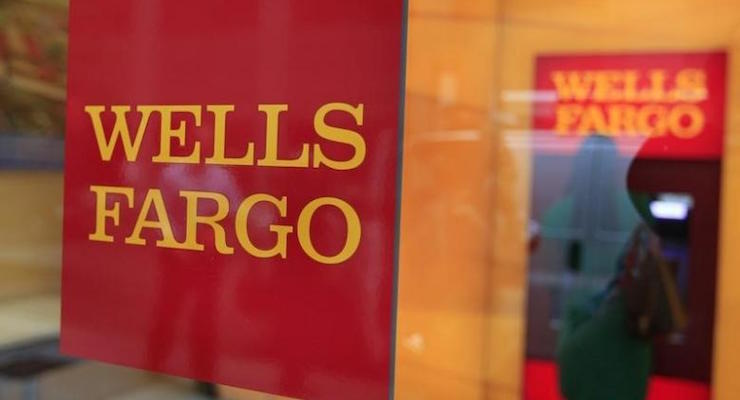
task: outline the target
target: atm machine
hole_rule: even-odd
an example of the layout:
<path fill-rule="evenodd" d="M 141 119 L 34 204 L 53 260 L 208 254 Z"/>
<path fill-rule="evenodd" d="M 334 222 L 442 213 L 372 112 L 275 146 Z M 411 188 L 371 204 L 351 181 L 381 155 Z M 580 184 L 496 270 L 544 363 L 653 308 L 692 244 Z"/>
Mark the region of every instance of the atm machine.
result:
<path fill-rule="evenodd" d="M 638 226 L 645 223 L 659 239 L 658 245 L 677 299 L 676 303 L 686 317 L 685 327 L 652 336 L 652 370 L 647 399 L 652 400 L 674 399 L 680 393 L 682 399 L 710 400 L 711 392 L 721 181 L 721 160 L 724 126 L 724 71 L 726 60 L 724 53 L 700 53 L 696 54 L 653 54 L 572 56 L 542 56 L 537 61 L 536 87 L 542 94 L 553 93 L 553 99 L 535 105 L 532 139 L 532 164 L 530 218 L 538 233 L 537 247 L 532 249 L 529 257 L 524 394 L 525 400 L 561 400 L 556 351 L 575 299 L 595 306 L 616 286 L 624 263 L 625 247 Z M 700 113 L 701 131 L 690 137 L 667 133 L 605 131 L 575 132 L 563 131 L 558 108 L 613 110 L 615 105 L 607 101 L 598 103 L 597 86 L 579 86 L 583 99 L 558 97 L 568 92 L 558 87 L 564 77 L 577 79 L 569 83 L 584 84 L 600 70 L 616 76 L 621 71 L 627 71 L 635 76 L 655 77 L 656 71 L 678 83 L 681 72 L 690 69 L 703 87 L 686 103 Z M 675 85 L 666 84 L 663 97 L 653 99 L 663 107 L 674 107 L 681 95 Z M 646 78 L 644 82 L 638 80 L 633 92 L 646 94 L 655 83 Z M 572 120 L 574 128 L 588 123 L 599 125 L 598 119 Z M 635 100 L 637 109 L 651 104 L 646 98 Z M 684 127 L 694 122 L 677 119 Z"/>

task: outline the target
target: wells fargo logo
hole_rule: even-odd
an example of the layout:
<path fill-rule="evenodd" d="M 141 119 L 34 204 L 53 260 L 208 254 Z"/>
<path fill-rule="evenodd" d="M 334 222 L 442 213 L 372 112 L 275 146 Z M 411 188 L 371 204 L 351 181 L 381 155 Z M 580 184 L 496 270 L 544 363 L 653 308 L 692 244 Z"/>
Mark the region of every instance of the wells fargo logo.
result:
<path fill-rule="evenodd" d="M 194 251 L 212 251 L 197 234 L 199 226 L 208 226 L 213 236 L 212 245 L 219 254 L 229 255 L 241 250 L 256 258 L 288 258 L 288 242 L 294 234 L 305 255 L 322 264 L 340 264 L 352 257 L 360 244 L 362 228 L 358 214 L 351 204 L 337 197 L 319 197 L 305 204 L 299 211 L 296 225 L 274 223 L 268 229 L 275 235 L 272 246 L 258 246 L 250 237 L 247 223 L 254 208 L 259 204 L 269 205 L 283 218 L 287 217 L 290 206 L 288 197 L 265 193 L 255 193 L 239 201 L 235 211 L 230 208 L 231 200 L 224 193 L 181 189 L 178 200 L 185 209 L 184 237 L 176 237 L 168 212 L 169 206 L 159 188 L 149 188 L 141 202 L 137 204 L 134 187 L 92 185 L 88 188 L 94 195 L 96 201 L 94 230 L 88 237 L 90 241 L 112 243 L 118 240 L 111 234 L 112 227 L 127 230 L 123 243 L 134 246 L 151 245 L 141 233 L 146 229 L 158 230 L 162 238 L 153 242 L 156 247 Z M 327 141 L 351 148 L 351 156 L 343 159 L 332 158 L 323 151 L 321 143 L 303 143 L 299 157 L 281 158 L 279 131 L 281 115 L 289 110 L 287 104 L 264 104 L 257 107 L 266 122 L 264 148 L 257 149 L 251 141 L 238 157 L 226 155 L 227 127 L 230 114 L 236 112 L 234 105 L 140 105 L 134 107 L 123 105 L 89 105 L 84 108 L 93 129 L 102 162 L 111 162 L 116 152 L 121 152 L 128 163 L 150 162 L 156 164 L 201 164 L 211 166 L 235 166 L 247 168 L 308 168 L 347 171 L 359 168 L 365 159 L 367 150 L 363 136 L 358 131 L 330 125 L 326 116 L 335 113 L 347 113 L 359 129 L 363 125 L 364 104 L 329 103 L 322 106 L 314 113 L 313 126 L 318 142 Z M 322 254 L 315 248 L 311 235 L 312 218 L 322 207 L 333 207 L 340 211 L 346 222 L 346 240 L 337 254 Z M 159 115 L 159 151 L 155 154 L 141 154 L 142 142 L 154 114 Z M 213 120 L 212 151 L 205 155 L 200 142 L 192 138 L 191 131 L 201 126 L 205 113 Z M 131 227 L 122 228 L 121 207 L 136 210 L 138 216 Z M 201 205 L 208 202 L 215 206 L 215 212 L 203 213 Z M 189 154 L 179 154 L 186 142 L 193 143 Z M 232 225 L 236 238 L 227 238 L 227 224 Z M 138 124 L 130 124 L 134 110 L 140 118 Z M 112 117 L 113 124 L 104 124 L 105 117 Z M 180 145 L 173 149 L 174 142 Z"/>
<path fill-rule="evenodd" d="M 586 135 L 594 133 L 615 136 L 640 136 L 652 138 L 670 135 L 682 139 L 691 139 L 702 133 L 706 125 L 706 116 L 700 104 L 707 99 L 707 74 L 705 70 L 696 68 L 682 68 L 675 71 L 666 69 L 556 70 L 548 75 L 557 97 L 553 130 L 559 135 Z"/>

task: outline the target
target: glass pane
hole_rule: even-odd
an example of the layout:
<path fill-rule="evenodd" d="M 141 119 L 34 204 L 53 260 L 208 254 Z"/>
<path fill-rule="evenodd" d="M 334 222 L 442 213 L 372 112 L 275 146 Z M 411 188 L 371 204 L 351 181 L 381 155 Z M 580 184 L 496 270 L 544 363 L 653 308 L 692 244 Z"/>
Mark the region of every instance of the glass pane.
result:
<path fill-rule="evenodd" d="M 740 362 L 733 335 L 740 324 L 740 297 L 734 289 L 740 253 L 732 241 L 737 237 L 740 162 L 738 104 L 740 2 L 719 0 L 601 0 L 409 0 L 404 148 L 395 379 L 397 399 L 498 399 L 551 400 L 640 399 L 731 400 L 740 395 L 740 380 L 733 379 Z M 279 399 L 272 395 L 63 356 L 59 353 L 64 144 L 69 6 L 66 0 L 0 0 L 0 399 Z M 131 18 L 147 19 L 157 0 L 133 10 Z"/>

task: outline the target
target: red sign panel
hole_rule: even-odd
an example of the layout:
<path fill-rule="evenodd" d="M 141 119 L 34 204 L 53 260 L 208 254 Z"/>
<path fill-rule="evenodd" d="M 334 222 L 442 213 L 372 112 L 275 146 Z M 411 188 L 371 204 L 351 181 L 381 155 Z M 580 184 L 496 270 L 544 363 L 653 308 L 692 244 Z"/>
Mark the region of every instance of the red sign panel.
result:
<path fill-rule="evenodd" d="M 392 391 L 395 268 L 397 235 L 404 8 L 403 0 L 357 0 L 193 2 L 177 0 L 74 0 L 71 5 L 64 239 L 62 350 L 72 355 L 305 399 L 386 399 Z"/>
<path fill-rule="evenodd" d="M 670 159 L 716 159 L 722 156 L 724 131 L 726 55 L 722 53 L 657 54 L 542 56 L 537 59 L 535 110 L 534 122 L 536 147 L 542 150 L 575 150 L 584 136 L 599 134 L 613 137 L 623 152 L 639 151 L 640 157 Z"/>

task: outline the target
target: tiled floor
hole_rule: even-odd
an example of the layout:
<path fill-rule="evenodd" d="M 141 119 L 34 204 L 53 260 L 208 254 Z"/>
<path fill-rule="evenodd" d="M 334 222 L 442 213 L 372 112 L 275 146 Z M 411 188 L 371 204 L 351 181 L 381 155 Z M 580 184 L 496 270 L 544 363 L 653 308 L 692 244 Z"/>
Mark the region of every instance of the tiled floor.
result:
<path fill-rule="evenodd" d="M 131 369 L 91 362 L 81 362 L 38 378 L 42 383 L 36 387 L 41 389 L 40 398 L 47 400 L 73 400 L 76 395 L 76 387 L 81 387 L 87 394 L 96 393 L 100 395 L 89 400 L 209 400 L 210 398 L 196 392 L 194 383 L 186 380 L 159 376 Z M 28 297 L 0 300 L 0 351 L 12 349 L 19 345 L 50 338 L 58 337 L 60 320 L 60 299 L 58 293 Z M 235 400 L 282 400 L 287 398 L 231 388 L 221 388 L 221 398 Z M 25 383 L 0 382 L 0 398 L 13 397 L 12 392 L 22 396 Z"/>
<path fill-rule="evenodd" d="M 125 393 L 105 398 L 104 400 L 207 400 L 211 398 L 195 393 L 192 388 L 192 385 L 181 382 L 172 382 L 165 381 L 161 382 L 154 382 L 148 385 L 142 386 Z"/>
<path fill-rule="evenodd" d="M 6 300 L 0 301 L 0 349 L 5 348 L 21 343 L 29 342 L 38 339 L 57 336 L 59 332 L 60 299 L 58 295 L 52 294 Z"/>

